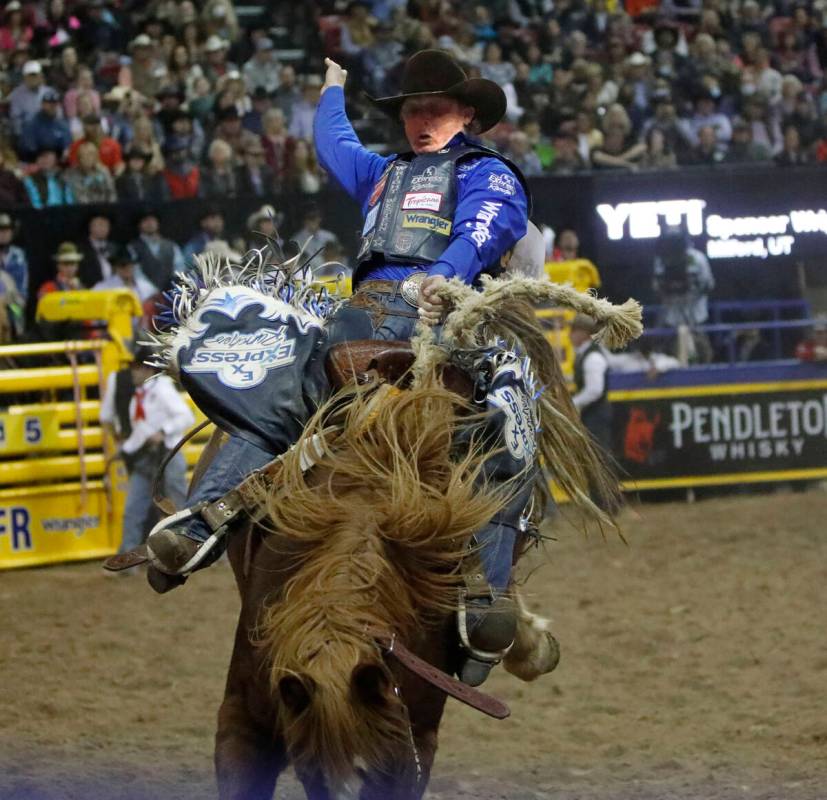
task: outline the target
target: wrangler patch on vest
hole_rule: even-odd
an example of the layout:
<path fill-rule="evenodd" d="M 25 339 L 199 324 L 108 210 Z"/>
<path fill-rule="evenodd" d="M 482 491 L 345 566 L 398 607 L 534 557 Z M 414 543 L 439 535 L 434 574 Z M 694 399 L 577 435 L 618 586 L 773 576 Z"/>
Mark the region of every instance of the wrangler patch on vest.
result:
<path fill-rule="evenodd" d="M 436 215 L 418 212 L 406 212 L 403 217 L 402 227 L 407 228 L 419 228 L 429 230 L 442 235 L 449 236 L 452 228 L 452 222 L 449 220 Z"/>

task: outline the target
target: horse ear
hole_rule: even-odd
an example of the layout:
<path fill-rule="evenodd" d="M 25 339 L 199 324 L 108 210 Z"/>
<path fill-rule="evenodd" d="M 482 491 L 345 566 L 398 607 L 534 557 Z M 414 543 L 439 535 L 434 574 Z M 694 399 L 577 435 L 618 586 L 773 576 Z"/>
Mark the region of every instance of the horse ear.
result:
<path fill-rule="evenodd" d="M 377 663 L 359 663 L 353 670 L 351 676 L 351 689 L 356 698 L 366 705 L 371 706 L 382 706 L 388 703 L 391 682 L 387 669 Z"/>
<path fill-rule="evenodd" d="M 315 691 L 315 683 L 312 678 L 306 676 L 302 678 L 293 675 L 289 675 L 280 679 L 278 686 L 279 691 L 282 701 L 285 705 L 293 714 L 297 715 L 304 711 L 309 705 L 313 694 Z"/>

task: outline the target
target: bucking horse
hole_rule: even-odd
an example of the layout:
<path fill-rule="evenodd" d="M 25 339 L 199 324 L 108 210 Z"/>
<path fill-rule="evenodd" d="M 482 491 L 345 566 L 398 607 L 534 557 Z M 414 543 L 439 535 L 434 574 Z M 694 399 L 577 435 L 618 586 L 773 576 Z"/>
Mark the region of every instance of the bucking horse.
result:
<path fill-rule="evenodd" d="M 533 501 L 525 513 L 513 560 L 537 540 L 550 476 L 586 516 L 604 528 L 615 524 L 609 512 L 618 487 L 602 456 L 578 421 L 556 358 L 528 302 L 547 301 L 588 312 L 604 325 L 600 334 L 613 347 L 640 333 L 639 308 L 632 300 L 619 307 L 554 283 L 516 278 L 486 281 L 478 292 L 453 280 L 443 288 L 452 310 L 438 331 L 422 326 L 411 342 L 343 342 L 314 348 L 312 359 L 322 359 L 328 391 L 293 446 L 202 512 L 220 537 L 225 536 L 242 603 L 216 737 L 215 766 L 221 800 L 271 799 L 280 772 L 292 765 L 309 798 L 359 797 L 365 800 L 413 800 L 424 795 L 437 748 L 437 733 L 448 694 L 497 719 L 509 715 L 504 703 L 453 678 L 464 649 L 457 623 L 464 597 L 481 574 L 472 536 L 510 501 L 509 490 L 485 480 L 485 459 L 523 436 L 533 440 L 544 469 L 538 470 Z M 224 309 L 246 293 L 260 303 L 259 317 L 280 325 L 301 317 L 290 333 L 299 336 L 305 316 L 323 319 L 338 302 L 284 267 L 264 267 L 261 259 L 254 270 L 204 261 L 199 275 L 182 288 L 174 305 L 177 328 L 158 338 L 161 362 L 176 372 L 207 414 L 216 406 L 197 382 L 203 374 L 181 362 L 186 343 L 209 334 L 205 309 Z M 556 667 L 559 652 L 545 621 L 528 612 L 513 585 L 508 593 L 516 610 L 516 636 L 503 662 L 507 671 L 529 681 Z M 492 408 L 480 386 L 487 370 L 505 368 L 520 376 L 527 393 Z M 486 434 L 492 413 L 506 414 L 509 444 Z M 196 482 L 210 458 L 221 458 L 222 432 L 215 433 L 193 477 Z"/>

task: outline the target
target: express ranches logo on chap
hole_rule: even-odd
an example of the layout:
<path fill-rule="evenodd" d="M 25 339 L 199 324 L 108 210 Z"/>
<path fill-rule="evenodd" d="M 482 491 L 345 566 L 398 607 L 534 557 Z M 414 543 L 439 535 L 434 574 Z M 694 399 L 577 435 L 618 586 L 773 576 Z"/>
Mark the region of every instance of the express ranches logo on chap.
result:
<path fill-rule="evenodd" d="M 207 338 L 194 350 L 190 363 L 182 368 L 189 373 L 215 373 L 221 383 L 231 388 L 240 389 L 252 388 L 264 381 L 269 371 L 292 364 L 295 359 L 295 339 L 287 337 L 287 327 L 283 326 L 278 330 L 262 328 L 252 333 L 223 333 Z"/>

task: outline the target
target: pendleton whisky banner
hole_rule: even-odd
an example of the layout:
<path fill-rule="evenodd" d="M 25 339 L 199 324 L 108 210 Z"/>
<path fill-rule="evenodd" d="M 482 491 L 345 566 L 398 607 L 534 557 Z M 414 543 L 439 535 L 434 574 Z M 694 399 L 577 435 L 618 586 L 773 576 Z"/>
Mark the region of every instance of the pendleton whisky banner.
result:
<path fill-rule="evenodd" d="M 788 382 L 620 391 L 610 393 L 613 409 L 614 455 L 626 473 L 626 487 L 640 489 L 762 481 L 816 478 L 827 476 L 827 379 Z"/>

